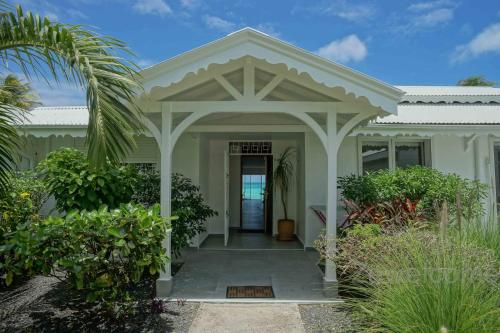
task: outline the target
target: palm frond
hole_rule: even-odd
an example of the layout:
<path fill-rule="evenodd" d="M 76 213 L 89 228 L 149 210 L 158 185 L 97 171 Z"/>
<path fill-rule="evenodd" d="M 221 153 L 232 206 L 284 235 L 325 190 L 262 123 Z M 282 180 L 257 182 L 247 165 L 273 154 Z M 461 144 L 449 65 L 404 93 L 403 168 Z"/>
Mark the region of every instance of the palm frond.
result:
<path fill-rule="evenodd" d="M 135 147 L 134 134 L 142 131 L 141 111 L 134 103 L 134 95 L 142 89 L 135 64 L 122 58 L 119 54 L 127 56 L 131 55 L 130 50 L 119 40 L 106 36 L 100 36 L 77 25 L 67 25 L 53 22 L 48 18 L 24 12 L 19 5 L 15 12 L 0 12 L 0 59 L 3 64 L 13 63 L 19 67 L 26 77 L 36 76 L 44 78 L 48 81 L 49 76 L 57 82 L 63 80 L 83 87 L 87 90 L 86 98 L 89 114 L 89 124 L 86 138 L 89 159 L 96 166 L 103 165 L 107 159 L 112 162 L 118 162 Z"/>
<path fill-rule="evenodd" d="M 11 105 L 0 103 L 0 191 L 2 192 L 6 190 L 7 183 L 11 168 L 17 162 L 17 157 L 19 138 L 15 125 L 21 123 L 23 110 Z"/>

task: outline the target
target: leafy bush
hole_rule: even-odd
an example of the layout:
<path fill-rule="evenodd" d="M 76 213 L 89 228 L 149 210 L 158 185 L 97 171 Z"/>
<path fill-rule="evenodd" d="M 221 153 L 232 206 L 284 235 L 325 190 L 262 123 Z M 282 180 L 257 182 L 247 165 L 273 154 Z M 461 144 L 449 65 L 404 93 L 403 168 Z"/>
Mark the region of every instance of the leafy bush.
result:
<path fill-rule="evenodd" d="M 105 206 L 96 211 L 69 212 L 66 217 L 51 217 L 44 221 L 22 226 L 13 233 L 5 245 L 0 246 L 0 253 L 8 258 L 2 265 L 7 272 L 6 279 L 7 284 L 11 283 L 14 276 L 20 274 L 23 270 L 33 274 L 53 275 L 62 279 L 60 272 L 64 272 L 64 278 L 76 289 L 86 292 L 88 301 L 98 301 L 109 307 L 113 306 L 113 300 L 128 300 L 128 289 L 139 281 L 145 273 L 154 275 L 163 270 L 168 258 L 162 245 L 168 226 L 167 220 L 161 217 L 158 204 L 149 210 L 137 205 L 128 204 L 109 211 Z"/>
<path fill-rule="evenodd" d="M 198 234 L 205 231 L 205 227 L 204 222 L 209 218 L 217 215 L 216 211 L 212 209 L 206 204 L 198 186 L 195 186 L 190 179 L 180 174 L 172 174 L 172 214 L 178 218 L 172 221 L 172 250 L 175 255 L 179 255 L 181 249 L 189 245 L 189 240 Z"/>
<path fill-rule="evenodd" d="M 479 226 L 472 226 L 468 231 L 460 232 L 453 230 L 444 239 L 435 232 L 409 229 L 398 233 L 361 237 L 357 243 L 349 245 L 356 258 L 350 261 L 358 270 L 355 276 L 360 282 L 355 289 L 367 297 L 348 300 L 354 311 L 358 331 L 397 332 L 495 332 L 500 326 L 500 310 L 498 302 L 500 295 L 498 272 L 500 268 L 498 259 L 492 249 L 477 241 L 478 237 L 473 237 L 475 241 L 469 241 L 467 233 Z M 496 236 L 496 243 L 500 242 L 498 230 Z"/>
<path fill-rule="evenodd" d="M 103 205 L 113 208 L 118 207 L 120 204 L 130 202 L 137 176 L 135 168 L 128 166 L 116 166 L 109 163 L 98 169 L 91 167 L 85 155 L 81 152 L 72 148 L 63 148 L 52 152 L 37 166 L 37 170 L 42 174 L 48 187 L 48 191 L 53 194 L 56 200 L 56 206 L 61 211 L 69 211 L 74 209 L 83 210 L 94 210 L 98 209 Z"/>
<path fill-rule="evenodd" d="M 418 166 L 403 169 L 381 170 L 361 176 L 353 175 L 339 178 L 339 183 L 343 197 L 347 200 L 346 207 L 348 214 L 355 213 L 350 219 L 354 220 L 362 213 L 370 207 L 370 214 L 367 218 L 378 212 L 382 214 L 384 219 L 391 220 L 403 218 L 435 219 L 442 204 L 446 201 L 454 213 L 458 196 L 462 202 L 467 203 L 460 210 L 466 219 L 470 220 L 482 215 L 483 211 L 482 200 L 487 196 L 487 186 L 476 181 L 468 180 L 454 174 L 445 174 L 434 169 Z M 359 209 L 352 209 L 353 203 Z"/>
<path fill-rule="evenodd" d="M 8 179 L 8 191 L 2 193 L 0 197 L 0 244 L 3 244 L 5 234 L 15 229 L 20 224 L 39 220 L 39 214 L 42 207 L 48 197 L 44 184 L 40 178 L 32 171 L 25 171 L 12 173 Z"/>
<path fill-rule="evenodd" d="M 198 186 L 194 185 L 190 179 L 175 172 L 172 176 L 171 203 L 172 215 L 177 217 L 172 222 L 172 240 L 171 244 L 172 252 L 176 256 L 180 255 L 180 250 L 189 245 L 189 239 L 206 230 L 204 223 L 208 218 L 218 215 L 216 211 L 212 209 L 206 204 Z M 149 205 L 160 201 L 160 176 L 156 170 L 138 172 L 139 176 L 133 199 L 138 202 Z"/>
<path fill-rule="evenodd" d="M 132 201 L 139 203 L 147 207 L 153 206 L 155 204 L 160 203 L 160 188 L 161 180 L 160 173 L 155 169 L 147 169 L 138 171 L 138 175 L 136 184 L 134 188 L 134 192 L 132 196 Z"/>

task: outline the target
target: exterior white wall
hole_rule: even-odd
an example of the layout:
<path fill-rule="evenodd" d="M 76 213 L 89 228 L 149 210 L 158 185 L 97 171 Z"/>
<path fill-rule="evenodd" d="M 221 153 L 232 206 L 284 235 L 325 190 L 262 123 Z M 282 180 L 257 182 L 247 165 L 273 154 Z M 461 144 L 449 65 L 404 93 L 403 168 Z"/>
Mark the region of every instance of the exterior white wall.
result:
<path fill-rule="evenodd" d="M 311 132 L 306 132 L 304 144 L 305 148 L 305 224 L 306 228 L 305 233 L 305 247 L 312 247 L 314 241 L 325 227 L 325 226 L 310 208 L 310 206 L 317 205 L 326 205 L 327 193 L 327 164 L 326 153 L 321 143 L 316 135 Z"/>
<path fill-rule="evenodd" d="M 230 208 L 229 210 L 230 214 L 230 228 L 236 228 L 240 227 L 240 212 L 241 206 L 240 207 L 241 194 L 241 156 L 235 155 L 230 157 L 230 179 L 229 181 L 230 185 L 229 202 Z"/>
<path fill-rule="evenodd" d="M 432 166 L 436 169 L 448 173 L 455 173 L 461 176 L 471 179 L 475 178 L 474 169 L 475 171 L 474 151 L 474 147 L 470 147 L 466 150 L 465 142 L 464 138 L 447 135 L 436 135 L 431 138 L 431 146 Z"/>
<path fill-rule="evenodd" d="M 200 175 L 199 176 L 200 156 L 199 152 L 200 140 L 198 134 L 186 133 L 180 137 L 175 146 L 172 155 L 172 173 L 179 173 L 191 179 L 195 185 L 199 185 Z"/>

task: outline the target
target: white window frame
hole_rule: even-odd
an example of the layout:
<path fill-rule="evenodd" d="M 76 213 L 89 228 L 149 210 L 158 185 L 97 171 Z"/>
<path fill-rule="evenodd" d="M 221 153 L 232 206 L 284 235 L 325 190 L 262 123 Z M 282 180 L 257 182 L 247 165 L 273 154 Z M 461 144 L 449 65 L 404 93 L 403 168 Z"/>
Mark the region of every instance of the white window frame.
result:
<path fill-rule="evenodd" d="M 416 137 L 408 137 L 404 136 L 388 137 L 364 136 L 358 138 L 358 146 L 357 151 L 358 161 L 358 175 L 363 175 L 363 168 L 362 147 L 364 143 L 369 142 L 384 142 L 388 144 L 389 170 L 394 170 L 396 167 L 395 153 L 396 151 L 396 143 L 423 143 L 424 149 L 424 165 L 429 166 L 429 168 L 432 164 L 431 145 L 430 139 L 426 138 Z"/>

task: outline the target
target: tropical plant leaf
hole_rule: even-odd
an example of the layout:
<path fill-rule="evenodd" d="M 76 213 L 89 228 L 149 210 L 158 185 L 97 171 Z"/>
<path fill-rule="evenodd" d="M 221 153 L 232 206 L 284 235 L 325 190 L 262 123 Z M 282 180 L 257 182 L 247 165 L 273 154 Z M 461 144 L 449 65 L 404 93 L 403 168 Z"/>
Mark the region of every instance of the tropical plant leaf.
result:
<path fill-rule="evenodd" d="M 27 78 L 34 76 L 42 77 L 48 82 L 51 77 L 58 83 L 62 80 L 85 88 L 87 105 L 89 110 L 89 123 L 86 140 L 89 159 L 94 166 L 103 166 L 107 159 L 114 163 L 118 162 L 135 147 L 134 135 L 142 130 L 141 111 L 134 103 L 134 95 L 142 89 L 140 83 L 136 65 L 121 56 L 132 54 L 123 42 L 108 36 L 101 36 L 78 25 L 69 25 L 53 22 L 48 18 L 35 15 L 30 12 L 24 12 L 19 5 L 13 12 L 6 2 L 0 2 L 0 60 L 4 65 L 12 63 L 19 67 Z M 10 162 L 8 145 L 8 150 L 0 152 L 3 163 L 6 159 Z M 0 163 L 0 168 L 5 169 L 5 165 Z M 8 131 L 1 135 L 12 133 Z"/>

